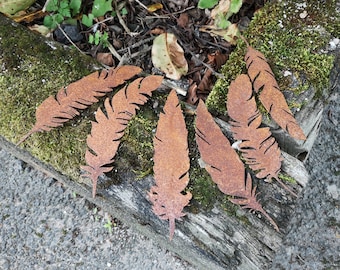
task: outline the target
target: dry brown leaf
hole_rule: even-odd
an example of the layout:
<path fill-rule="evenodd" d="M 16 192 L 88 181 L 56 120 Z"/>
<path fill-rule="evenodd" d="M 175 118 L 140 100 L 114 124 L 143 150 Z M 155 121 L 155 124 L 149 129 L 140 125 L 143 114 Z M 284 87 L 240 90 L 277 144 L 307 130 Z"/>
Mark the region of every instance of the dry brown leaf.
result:
<path fill-rule="evenodd" d="M 114 65 L 114 61 L 113 56 L 111 53 L 97 53 L 96 57 L 97 61 L 98 61 L 103 64 L 107 66 L 112 67 Z"/>
<path fill-rule="evenodd" d="M 189 21 L 189 17 L 187 13 L 185 12 L 186 13 L 181 13 L 178 19 L 177 20 L 177 25 L 183 28 L 187 28 Z"/>
<path fill-rule="evenodd" d="M 222 29 L 218 27 L 213 25 L 209 25 L 203 26 L 199 28 L 200 31 L 208 33 L 212 36 L 219 36 L 221 37 L 228 42 L 233 45 L 236 45 L 237 38 L 239 35 L 240 33 L 237 25 L 236 23 L 234 24 L 230 24 L 226 29 Z"/>
<path fill-rule="evenodd" d="M 263 54 L 250 46 L 248 46 L 245 58 L 249 76 L 253 84 L 255 90 L 259 95 L 259 99 L 269 113 L 278 125 L 289 133 L 293 137 L 300 140 L 306 140 L 306 137 L 295 119 L 286 102 L 284 95 L 279 89 L 277 82 L 272 71 Z"/>
<path fill-rule="evenodd" d="M 277 142 L 275 140 L 271 135 L 270 129 L 267 127 L 260 127 L 263 118 L 257 108 L 255 99 L 253 95 L 252 85 L 248 76 L 244 74 L 238 76 L 235 80 L 231 82 L 228 92 L 227 101 L 227 105 L 228 115 L 233 119 L 230 122 L 234 139 L 242 141 L 239 145 L 240 150 L 242 153 L 246 163 L 253 171 L 257 172 L 256 175 L 259 178 L 266 178 L 270 180 L 274 178 L 288 191 L 295 196 L 297 195 L 284 185 L 278 177 L 279 172 L 281 168 L 281 152 Z"/>
<path fill-rule="evenodd" d="M 188 64 L 184 56 L 184 51 L 182 47 L 177 43 L 177 39 L 174 34 L 165 32 L 154 39 L 152 49 L 152 61 L 154 66 L 164 72 L 168 78 L 176 80 L 180 79 L 182 75 L 186 75 L 188 71 Z"/>
<path fill-rule="evenodd" d="M 175 228 L 175 219 L 179 219 L 184 216 L 183 209 L 189 202 L 192 196 L 190 192 L 182 194 L 189 181 L 189 170 L 190 164 L 187 139 L 188 134 L 183 116 L 176 92 L 172 90 L 163 109 L 165 111 L 160 116 L 154 141 L 154 176 L 156 185 L 151 188 L 149 194 L 150 201 L 153 203 L 153 211 L 160 219 L 169 220 L 170 239 L 172 239 Z"/>
<path fill-rule="evenodd" d="M 122 84 L 126 81 L 142 71 L 139 67 L 133 66 L 124 66 L 110 70 L 104 70 L 100 72 L 95 72 L 69 85 L 65 89 L 64 87 L 59 90 L 56 96 L 50 96 L 39 105 L 36 111 L 36 122 L 32 129 L 18 142 L 18 145 L 27 139 L 32 134 L 36 132 L 50 131 L 53 128 L 61 126 L 67 121 L 80 114 L 79 109 L 84 109 L 98 101 L 98 98 L 103 96 L 114 88 Z"/>
<path fill-rule="evenodd" d="M 211 176 L 213 181 L 217 184 L 218 188 L 225 194 L 236 197 L 237 198 L 230 199 L 230 201 L 243 207 L 258 211 L 264 215 L 278 232 L 279 230 L 276 224 L 270 216 L 265 211 L 257 200 L 256 197 L 256 187 L 252 188 L 252 180 L 250 174 L 245 171 L 244 166 L 237 154 L 231 146 L 229 142 L 215 122 L 202 101 L 200 101 L 197 108 L 196 127 L 196 140 L 202 159 L 206 165 L 205 168 Z"/>
<path fill-rule="evenodd" d="M 125 88 L 120 90 L 116 95 L 114 95 L 111 101 L 107 98 L 104 103 L 106 114 L 99 108 L 95 114 L 96 122 L 92 122 L 91 134 L 87 138 L 87 144 L 89 149 L 86 151 L 85 158 L 87 165 L 80 167 L 88 172 L 83 176 L 91 178 L 93 184 L 93 197 L 95 197 L 96 191 L 96 186 L 98 178 L 102 173 L 111 171 L 113 167 L 105 167 L 114 162 L 114 157 L 118 149 L 119 144 L 129 120 L 136 114 L 136 110 L 147 101 L 152 92 L 158 88 L 163 80 L 163 76 L 149 76 L 145 78 L 139 78 L 135 80 Z"/>
<path fill-rule="evenodd" d="M 208 59 L 210 60 L 206 63 L 209 64 L 216 71 L 218 71 L 222 65 L 224 65 L 228 58 L 229 57 L 225 54 L 221 54 L 221 52 L 220 51 L 216 51 L 216 52 L 212 54 L 208 54 Z M 205 91 L 210 92 L 213 86 L 212 75 L 212 71 L 213 70 L 209 69 L 204 73 L 204 75 L 197 87 L 199 91 Z"/>
<path fill-rule="evenodd" d="M 213 9 L 212 10 L 210 15 L 212 19 L 216 19 L 217 15 L 220 14 L 227 14 L 229 10 L 230 6 L 230 0 L 220 0 L 218 5 Z"/>
<path fill-rule="evenodd" d="M 189 79 L 190 86 L 189 87 L 187 94 L 186 102 L 193 105 L 198 101 L 197 90 L 197 84 L 191 79 Z"/>

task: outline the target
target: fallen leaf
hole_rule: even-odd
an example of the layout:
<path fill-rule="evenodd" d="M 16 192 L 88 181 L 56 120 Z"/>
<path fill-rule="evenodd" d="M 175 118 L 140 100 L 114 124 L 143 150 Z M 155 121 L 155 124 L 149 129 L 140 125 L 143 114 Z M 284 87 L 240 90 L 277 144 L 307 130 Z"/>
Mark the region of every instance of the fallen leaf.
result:
<path fill-rule="evenodd" d="M 152 12 L 151 13 L 161 9 L 163 9 L 163 5 L 160 3 L 154 3 L 156 4 L 152 4 L 148 6 L 147 7 L 148 12 Z"/>
<path fill-rule="evenodd" d="M 165 33 L 165 30 L 161 28 L 155 27 L 157 28 L 152 29 L 150 32 L 151 34 L 158 35 Z"/>
<path fill-rule="evenodd" d="M 50 29 L 43 25 L 33 24 L 35 25 L 29 26 L 27 27 L 32 31 L 34 31 L 40 33 L 41 35 L 46 36 L 51 33 L 51 29 Z"/>
<path fill-rule="evenodd" d="M 259 99 L 263 105 L 278 125 L 293 137 L 300 140 L 307 140 L 302 129 L 301 129 L 289 108 L 283 94 L 279 89 L 279 87 L 272 71 L 264 55 L 260 52 L 252 47 L 248 46 L 245 58 L 249 76 L 253 84 L 254 89 L 259 95 Z"/>
<path fill-rule="evenodd" d="M 222 54 L 218 51 L 217 51 L 213 54 L 208 54 L 208 58 L 209 60 L 207 64 L 209 64 L 216 71 L 218 71 L 221 66 L 225 63 L 228 57 L 226 54 Z M 209 69 L 205 72 L 203 77 L 198 85 L 198 90 L 203 91 L 210 92 L 213 86 L 212 75 L 212 71 Z"/>
<path fill-rule="evenodd" d="M 93 184 L 93 198 L 96 194 L 96 186 L 98 178 L 101 174 L 111 171 L 113 167 L 106 166 L 114 162 L 114 158 L 120 144 L 120 140 L 124 134 L 124 131 L 130 119 L 136 114 L 136 110 L 139 109 L 139 105 L 143 105 L 151 95 L 152 91 L 156 90 L 160 85 L 163 79 L 163 76 L 149 76 L 145 78 L 139 78 L 135 80 L 126 87 L 113 96 L 112 101 L 108 97 L 104 102 L 106 114 L 99 108 L 97 111 L 95 116 L 96 122 L 92 122 L 92 127 L 90 135 L 87 138 L 87 144 L 88 148 L 85 155 L 87 165 L 80 167 L 87 172 L 84 176 L 90 178 Z"/>
<path fill-rule="evenodd" d="M 186 102 L 193 105 L 198 101 L 197 90 L 197 84 L 190 79 L 189 80 L 190 85 L 188 90 Z"/>
<path fill-rule="evenodd" d="M 114 61 L 113 57 L 111 53 L 97 53 L 96 58 L 99 62 L 107 66 L 112 66 L 114 65 Z"/>
<path fill-rule="evenodd" d="M 213 10 L 212 10 L 210 15 L 212 19 L 215 19 L 218 14 L 227 14 L 228 10 L 229 12 L 230 4 L 230 0 L 220 0 L 218 4 Z"/>
<path fill-rule="evenodd" d="M 27 13 L 25 13 L 21 15 L 20 14 L 16 14 L 10 17 L 16 22 L 21 23 L 21 22 L 30 23 L 33 21 L 40 19 L 44 17 L 49 14 L 46 12 L 41 11 L 43 10 L 36 10 L 38 11 Z"/>
<path fill-rule="evenodd" d="M 177 20 L 177 25 L 183 28 L 186 28 L 188 24 L 189 20 L 189 17 L 187 13 L 181 13 L 178 19 Z"/>
<path fill-rule="evenodd" d="M 245 171 L 244 166 L 238 155 L 232 147 L 229 142 L 215 122 L 202 101 L 200 101 L 197 108 L 196 127 L 196 140 L 201 157 L 205 164 L 205 168 L 211 176 L 213 181 L 217 184 L 218 187 L 223 193 L 234 197 L 230 199 L 231 202 L 242 206 L 242 208 L 248 208 L 260 212 L 267 218 L 277 231 L 279 230 L 275 222 L 265 211 L 257 200 L 256 197 L 256 187 L 252 188 L 252 179 L 249 173 Z"/>
<path fill-rule="evenodd" d="M 169 220 L 170 239 L 173 238 L 175 227 L 175 219 L 179 219 L 184 216 L 183 209 L 189 202 L 192 196 L 190 192 L 182 193 L 189 181 L 189 170 L 190 164 L 187 139 L 188 132 L 185 123 L 181 108 L 177 96 L 176 91 L 172 90 L 167 99 L 164 109 L 164 113 L 161 113 L 154 140 L 154 177 L 156 185 L 151 187 L 149 194 L 149 198 L 153 205 L 153 211 L 160 219 Z"/>
<path fill-rule="evenodd" d="M 200 31 L 209 33 L 210 35 L 215 36 L 219 36 L 221 37 L 228 42 L 234 45 L 236 45 L 236 42 L 237 38 L 240 34 L 237 24 L 231 24 L 225 29 L 221 29 L 216 26 L 206 26 L 200 27 Z"/>
<path fill-rule="evenodd" d="M 152 50 L 152 61 L 154 66 L 164 72 L 168 78 L 176 80 L 180 80 L 181 76 L 187 74 L 188 70 L 188 64 L 184 56 L 184 52 L 181 46 L 177 43 L 177 39 L 174 34 L 170 33 L 163 33 L 154 39 Z"/>

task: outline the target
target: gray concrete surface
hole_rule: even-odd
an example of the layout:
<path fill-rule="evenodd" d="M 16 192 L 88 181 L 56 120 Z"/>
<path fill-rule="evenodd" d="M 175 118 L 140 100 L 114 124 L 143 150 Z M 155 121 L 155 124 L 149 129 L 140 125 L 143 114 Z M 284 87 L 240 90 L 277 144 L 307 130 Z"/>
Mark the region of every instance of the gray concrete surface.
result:
<path fill-rule="evenodd" d="M 280 250 L 277 253 L 272 266 L 273 270 L 285 269 L 308 270 L 340 270 L 340 148 L 339 146 L 340 138 L 340 53 L 339 52 L 331 77 L 331 87 L 332 94 L 328 106 L 324 109 L 322 124 L 319 135 L 313 147 L 306 164 L 311 176 L 309 181 L 298 200 L 296 209 L 290 222 L 289 231 L 284 240 Z"/>
<path fill-rule="evenodd" d="M 0 270 L 13 269 L 17 270 L 24 269 L 148 269 L 189 269 L 195 269 L 172 254 L 156 245 L 153 241 L 135 233 L 125 225 L 121 224 L 114 225 L 115 219 L 83 198 L 64 188 L 60 183 L 38 171 L 12 156 L 4 150 L 0 148 Z M 112 220 L 112 232 L 109 231 L 108 220 Z"/>

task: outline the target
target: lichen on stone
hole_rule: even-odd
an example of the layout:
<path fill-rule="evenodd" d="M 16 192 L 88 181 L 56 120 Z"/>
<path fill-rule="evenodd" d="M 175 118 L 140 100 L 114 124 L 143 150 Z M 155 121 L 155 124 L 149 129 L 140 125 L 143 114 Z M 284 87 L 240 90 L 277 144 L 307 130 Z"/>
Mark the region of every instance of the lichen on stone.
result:
<path fill-rule="evenodd" d="M 330 71 L 334 60 L 333 56 L 325 51 L 330 40 L 340 32 L 340 21 L 339 17 L 336 13 L 336 1 L 325 1 L 328 3 L 320 3 L 320 1 L 274 1 L 268 3 L 256 13 L 248 28 L 243 34 L 250 45 L 264 54 L 273 70 L 281 90 L 290 91 L 297 95 L 305 90 L 311 85 L 317 90 L 316 97 L 318 97 L 322 91 L 327 90 Z M 246 72 L 243 58 L 246 52 L 246 47 L 243 41 L 239 40 L 236 48 L 221 71 L 225 78 L 218 80 L 207 100 L 207 105 L 210 111 L 216 112 L 222 114 L 226 114 L 225 101 L 226 94 L 230 83 L 239 74 Z M 291 72 L 300 84 L 293 86 L 291 78 L 284 76 L 286 71 Z M 303 18 L 301 14 L 305 12 L 307 16 Z"/>

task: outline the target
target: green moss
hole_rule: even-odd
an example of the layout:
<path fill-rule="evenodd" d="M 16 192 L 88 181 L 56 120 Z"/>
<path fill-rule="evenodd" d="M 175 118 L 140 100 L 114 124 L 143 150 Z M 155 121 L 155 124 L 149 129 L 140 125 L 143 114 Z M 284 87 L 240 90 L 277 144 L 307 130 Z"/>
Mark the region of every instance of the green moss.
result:
<path fill-rule="evenodd" d="M 218 189 L 215 183 L 212 181 L 210 176 L 207 171 L 199 166 L 198 160 L 200 156 L 197 145 L 195 139 L 195 125 L 194 123 L 195 119 L 193 115 L 188 115 L 185 116 L 186 125 L 188 130 L 188 134 L 190 166 L 189 173 L 190 177 L 190 181 L 187 190 L 191 192 L 193 197 L 190 203 L 190 212 L 196 213 L 202 210 L 208 210 L 212 208 L 218 199 L 219 197 L 223 197 L 223 195 Z"/>
<path fill-rule="evenodd" d="M 297 181 L 292 177 L 288 175 L 283 173 L 279 173 L 278 178 L 285 182 L 287 182 L 293 184 L 297 184 Z"/>
<path fill-rule="evenodd" d="M 132 168 L 137 177 L 138 178 L 142 178 L 152 173 L 153 159 L 152 161 L 153 153 L 153 142 L 154 132 L 156 128 L 157 123 L 156 118 L 157 118 L 156 113 L 147 105 L 142 107 L 140 112 L 138 112 L 136 116 L 132 118 L 128 125 L 128 126 L 122 139 L 122 146 L 119 151 L 116 158 L 116 162 L 115 166 L 129 170 Z"/>
<path fill-rule="evenodd" d="M 13 143 L 18 142 L 21 137 L 31 129 L 35 122 L 35 109 L 45 98 L 56 93 L 60 88 L 89 74 L 96 64 L 92 58 L 80 55 L 75 49 L 66 49 L 60 45 L 45 42 L 44 38 L 31 32 L 22 26 L 16 26 L 8 19 L 1 18 L 0 31 L 1 35 L 0 42 L 0 65 L 1 69 L 0 82 L 0 134 Z M 48 133 L 42 133 L 34 134 L 22 145 L 36 157 L 68 175 L 77 179 L 79 178 L 79 165 L 84 163 L 83 157 L 86 147 L 84 135 L 89 131 L 90 126 L 87 120 L 80 123 L 75 120 L 64 127 L 56 129 Z"/>
<path fill-rule="evenodd" d="M 239 206 L 234 204 L 228 199 L 229 197 L 230 196 L 225 196 L 221 204 L 222 209 L 230 216 L 232 216 L 236 217 L 242 222 L 247 225 L 251 225 L 251 223 L 247 217 L 247 216 L 239 212 L 240 207 Z"/>
<path fill-rule="evenodd" d="M 269 3 L 262 9 L 257 12 L 248 29 L 243 34 L 251 46 L 260 51 L 265 55 L 272 68 L 281 90 L 293 91 L 297 95 L 305 90 L 311 85 L 317 90 L 316 97 L 319 97 L 328 87 L 330 71 L 333 63 L 333 56 L 323 53 L 322 49 L 326 46 L 332 36 L 336 36 L 340 31 L 340 20 L 338 14 L 336 14 L 336 1 L 326 1 L 325 5 L 316 0 L 307 2 L 305 9 L 302 4 L 306 1 L 276 1 L 273 3 Z M 243 41 L 240 39 L 235 50 L 231 55 L 229 59 L 222 69 L 225 78 L 218 80 L 207 100 L 207 105 L 209 110 L 220 114 L 226 114 L 225 101 L 225 97 L 230 83 L 238 75 L 245 72 L 245 65 L 243 59 L 246 52 L 246 48 Z M 283 76 L 284 72 L 288 70 L 298 79 L 298 85 L 293 88 L 289 78 Z M 302 20 L 299 15 L 303 10 L 307 11 L 308 16 Z"/>

